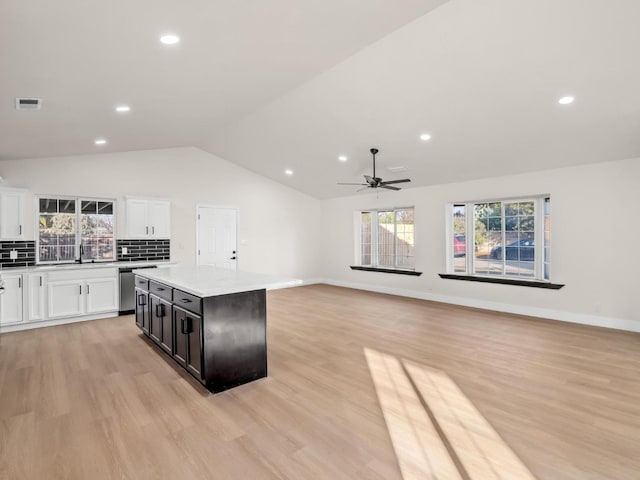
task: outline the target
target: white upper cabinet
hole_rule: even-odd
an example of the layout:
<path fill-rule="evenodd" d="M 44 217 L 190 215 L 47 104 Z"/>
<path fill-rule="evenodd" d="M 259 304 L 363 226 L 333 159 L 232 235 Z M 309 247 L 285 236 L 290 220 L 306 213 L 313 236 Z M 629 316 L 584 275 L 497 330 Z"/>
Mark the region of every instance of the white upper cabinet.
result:
<path fill-rule="evenodd" d="M 24 238 L 24 214 L 25 190 L 17 189 L 6 189 L 2 188 L 0 191 L 0 239 L 5 240 L 20 240 Z"/>
<path fill-rule="evenodd" d="M 147 238 L 164 239 L 170 238 L 170 201 L 163 199 L 132 197 L 126 197 L 126 238 L 131 239 Z"/>
<path fill-rule="evenodd" d="M 164 200 L 160 201 L 152 200 L 154 201 L 149 201 L 148 214 L 148 219 L 151 230 L 151 236 L 154 238 L 161 238 L 166 239 L 170 238 L 170 202 Z"/>

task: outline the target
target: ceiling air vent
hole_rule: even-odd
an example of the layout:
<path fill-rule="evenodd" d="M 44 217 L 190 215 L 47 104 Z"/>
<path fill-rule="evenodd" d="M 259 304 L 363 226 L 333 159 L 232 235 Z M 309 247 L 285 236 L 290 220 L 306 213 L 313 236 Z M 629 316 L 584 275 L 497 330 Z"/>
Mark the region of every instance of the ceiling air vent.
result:
<path fill-rule="evenodd" d="M 16 100 L 16 110 L 37 110 L 41 109 L 42 99 L 34 98 L 22 98 L 18 97 Z"/>

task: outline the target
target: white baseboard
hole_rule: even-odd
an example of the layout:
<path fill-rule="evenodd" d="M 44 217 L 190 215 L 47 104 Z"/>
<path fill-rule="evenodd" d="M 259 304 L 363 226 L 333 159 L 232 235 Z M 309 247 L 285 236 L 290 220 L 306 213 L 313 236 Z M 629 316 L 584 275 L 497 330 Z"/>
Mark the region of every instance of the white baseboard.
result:
<path fill-rule="evenodd" d="M 25 330 L 54 326 L 87 321 L 117 317 L 119 312 L 110 312 L 112 313 L 97 314 L 84 316 L 38 321 L 26 322 L 0 326 L 0 333 L 6 333 Z"/>
<path fill-rule="evenodd" d="M 320 282 L 330 285 L 395 295 L 457 305 L 528 316 L 581 324 L 629 331 L 640 332 L 640 321 L 628 319 L 616 318 L 570 312 L 497 302 L 492 302 L 469 298 L 436 294 L 419 291 L 385 287 L 367 284 L 354 283 L 331 279 L 324 279 Z"/>

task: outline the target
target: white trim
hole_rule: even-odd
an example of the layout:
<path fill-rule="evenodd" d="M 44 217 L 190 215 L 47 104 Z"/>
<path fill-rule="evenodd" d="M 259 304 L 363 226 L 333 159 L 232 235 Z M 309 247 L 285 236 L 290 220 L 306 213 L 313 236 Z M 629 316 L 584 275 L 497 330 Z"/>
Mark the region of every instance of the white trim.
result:
<path fill-rule="evenodd" d="M 71 317 L 59 319 L 53 319 L 41 321 L 24 322 L 0 327 L 0 334 L 18 331 L 34 329 L 38 328 L 55 326 L 79 322 L 97 320 L 109 318 L 113 318 L 118 316 L 118 312 L 112 312 L 112 313 L 88 315 L 75 317 Z"/>
<path fill-rule="evenodd" d="M 514 314 L 567 322 L 629 331 L 640 332 L 640 321 L 630 319 L 607 317 L 571 312 L 497 302 L 493 302 L 476 299 L 436 294 L 419 291 L 384 287 L 373 285 L 348 282 L 331 279 L 324 279 L 322 283 L 335 286 L 388 294 L 469 307 Z"/>

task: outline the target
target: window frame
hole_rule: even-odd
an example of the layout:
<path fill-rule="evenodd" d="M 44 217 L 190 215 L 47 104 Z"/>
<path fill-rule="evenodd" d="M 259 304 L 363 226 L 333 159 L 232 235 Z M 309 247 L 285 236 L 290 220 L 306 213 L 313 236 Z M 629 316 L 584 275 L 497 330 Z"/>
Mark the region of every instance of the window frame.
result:
<path fill-rule="evenodd" d="M 459 276 L 478 277 L 492 279 L 498 279 L 515 280 L 523 282 L 544 282 L 551 283 L 551 277 L 545 279 L 545 246 L 550 250 L 550 245 L 545 244 L 545 200 L 549 205 L 549 212 L 551 207 L 550 194 L 540 194 L 505 198 L 493 198 L 486 200 L 478 200 L 448 203 L 446 207 L 446 265 L 448 274 Z M 506 249 L 503 258 L 503 274 L 475 273 L 475 205 L 489 203 L 500 203 L 502 224 L 501 230 L 502 246 L 506 247 L 505 238 L 506 234 L 505 225 L 505 203 L 534 202 L 534 275 L 531 277 L 509 274 L 505 272 L 506 256 Z M 453 216 L 454 208 L 464 205 L 465 209 L 465 272 L 455 271 L 454 243 L 453 239 L 454 235 Z M 550 258 L 546 259 L 547 267 L 550 271 Z"/>
<path fill-rule="evenodd" d="M 415 254 L 413 255 L 414 263 L 413 267 L 408 267 L 398 266 L 398 249 L 397 244 L 398 240 L 397 231 L 397 212 L 404 210 L 413 210 L 414 219 L 413 244 L 414 250 L 416 246 L 415 217 L 415 206 L 405 206 L 403 207 L 375 208 L 371 209 L 361 209 L 354 212 L 354 231 L 355 247 L 354 266 L 365 269 L 370 269 L 376 271 L 388 270 L 404 272 L 415 272 Z M 382 265 L 379 264 L 379 257 L 378 247 L 379 241 L 377 233 L 378 231 L 378 214 L 381 212 L 392 212 L 394 220 L 394 231 L 393 233 L 395 241 L 394 246 L 394 266 Z M 371 264 L 365 265 L 361 263 L 362 255 L 362 215 L 366 213 L 371 214 Z"/>
<path fill-rule="evenodd" d="M 88 263 L 112 263 L 117 261 L 117 199 L 113 198 L 82 196 L 51 195 L 41 194 L 35 196 L 34 206 L 35 226 L 34 226 L 36 254 L 36 265 L 66 264 L 73 264 L 79 262 L 80 246 L 82 238 L 81 215 L 82 217 L 81 206 L 83 201 L 91 201 L 108 203 L 109 202 L 113 204 L 113 259 L 95 260 L 88 260 Z M 75 231 L 74 261 L 59 260 L 49 261 L 40 261 L 40 199 L 71 200 L 75 202 L 75 214 L 76 218 Z"/>

